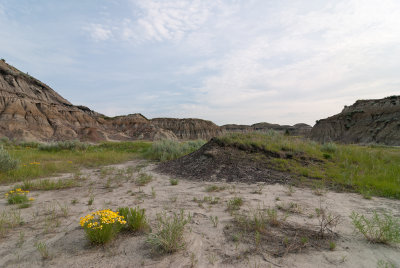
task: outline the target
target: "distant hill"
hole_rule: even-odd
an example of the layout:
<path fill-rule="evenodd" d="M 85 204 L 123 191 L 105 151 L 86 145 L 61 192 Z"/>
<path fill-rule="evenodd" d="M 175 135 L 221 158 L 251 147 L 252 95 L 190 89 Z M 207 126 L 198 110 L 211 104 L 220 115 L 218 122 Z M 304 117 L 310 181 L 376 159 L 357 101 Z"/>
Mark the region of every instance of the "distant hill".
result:
<path fill-rule="evenodd" d="M 400 145 L 400 96 L 393 96 L 382 99 L 359 100 L 350 106 L 345 106 L 341 113 L 335 115 L 325 119 L 318 120 L 316 124 L 312 129 L 310 135 L 311 139 L 321 142 L 326 142 L 330 141 L 346 143 L 376 143 L 388 145 Z"/>

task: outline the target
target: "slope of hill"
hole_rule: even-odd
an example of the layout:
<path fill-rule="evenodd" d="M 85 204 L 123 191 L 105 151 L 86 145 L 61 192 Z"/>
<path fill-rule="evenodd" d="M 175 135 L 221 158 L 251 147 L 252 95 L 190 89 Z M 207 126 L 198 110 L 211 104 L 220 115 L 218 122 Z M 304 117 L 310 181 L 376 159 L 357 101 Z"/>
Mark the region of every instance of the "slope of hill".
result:
<path fill-rule="evenodd" d="M 321 142 L 326 142 L 331 141 L 347 143 L 376 143 L 388 145 L 400 145 L 400 96 L 393 96 L 382 99 L 364 100 L 358 100 L 352 105 L 344 108 L 341 113 L 322 120 L 318 120 L 316 124 L 311 131 L 310 137 L 315 140 Z"/>

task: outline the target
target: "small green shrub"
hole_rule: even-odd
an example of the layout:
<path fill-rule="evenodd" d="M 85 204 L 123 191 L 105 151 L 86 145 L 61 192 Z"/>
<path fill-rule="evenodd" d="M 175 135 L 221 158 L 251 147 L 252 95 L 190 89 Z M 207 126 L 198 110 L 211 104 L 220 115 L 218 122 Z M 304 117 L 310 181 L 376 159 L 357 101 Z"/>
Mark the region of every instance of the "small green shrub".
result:
<path fill-rule="evenodd" d="M 9 154 L 3 147 L 4 146 L 0 146 L 0 172 L 6 172 L 15 169 L 18 165 L 19 161 L 12 158 Z"/>
<path fill-rule="evenodd" d="M 119 214 L 108 209 L 104 210 L 96 211 L 80 219 L 80 224 L 84 229 L 87 237 L 91 243 L 96 244 L 104 244 L 114 238 L 116 234 L 120 231 L 122 227 L 126 222 L 123 216 L 117 215 Z"/>
<path fill-rule="evenodd" d="M 374 243 L 382 243 L 386 244 L 393 243 L 400 243 L 400 220 L 391 215 L 386 213 L 378 214 L 378 212 L 374 211 L 372 217 L 368 218 L 353 211 L 350 217 L 355 228 L 357 230 L 368 240 Z"/>
<path fill-rule="evenodd" d="M 140 209 L 139 207 L 132 209 L 133 208 L 124 207 L 120 207 L 122 208 L 118 208 L 119 215 L 123 216 L 127 223 L 125 224 L 123 228 L 127 230 L 129 230 L 133 232 L 145 232 L 149 230 L 150 229 L 147 220 L 145 213 L 145 209 Z"/>
<path fill-rule="evenodd" d="M 178 179 L 172 179 L 171 177 L 170 182 L 170 184 L 174 186 L 177 185 L 178 185 L 179 181 Z"/>
<path fill-rule="evenodd" d="M 147 239 L 147 243 L 153 247 L 153 249 L 158 250 L 165 253 L 172 253 L 177 251 L 185 247 L 184 237 L 184 233 L 185 227 L 191 220 L 191 214 L 186 215 L 182 209 L 179 213 L 175 213 L 171 216 L 168 216 L 164 213 L 157 215 L 157 219 L 158 223 L 156 232 L 149 234 Z"/>

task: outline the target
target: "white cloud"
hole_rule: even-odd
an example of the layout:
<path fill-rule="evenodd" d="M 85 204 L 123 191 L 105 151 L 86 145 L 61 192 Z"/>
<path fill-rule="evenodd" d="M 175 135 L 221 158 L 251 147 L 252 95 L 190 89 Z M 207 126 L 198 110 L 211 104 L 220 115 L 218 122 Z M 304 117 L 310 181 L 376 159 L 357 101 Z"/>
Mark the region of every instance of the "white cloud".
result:
<path fill-rule="evenodd" d="M 105 25 L 97 24 L 93 24 L 93 23 L 84 27 L 84 30 L 88 32 L 90 34 L 91 38 L 95 40 L 96 41 L 105 41 L 111 38 L 112 38 L 113 35 L 111 30 L 106 28 L 106 26 Z"/>
<path fill-rule="evenodd" d="M 400 85 L 400 79 L 396 73 L 400 65 L 395 59 L 400 59 L 400 17 L 395 13 L 400 7 L 400 3 L 395 1 L 381 1 L 378 7 L 375 1 L 342 1 L 314 10 L 306 11 L 293 9 L 281 10 L 275 17 L 285 17 L 285 22 L 260 25 L 248 24 L 248 31 L 253 30 L 253 36 L 247 40 L 247 46 L 232 49 L 219 58 L 216 73 L 205 78 L 197 98 L 200 108 L 192 108 L 208 117 L 223 113 L 225 118 L 231 118 L 222 122 L 226 122 L 234 118 L 245 124 L 247 115 L 275 122 L 295 124 L 301 118 L 311 124 L 323 114 L 332 114 L 343 101 L 354 101 L 359 98 L 380 97 L 397 93 Z M 285 116 L 285 111 L 290 107 L 296 107 L 298 112 L 289 113 L 291 117 Z M 192 70 L 201 69 L 206 63 L 202 62 L 190 68 Z M 246 116 L 242 116 L 236 111 L 243 111 Z M 184 107 L 186 114 L 191 107 Z M 265 28 L 274 29 L 266 32 Z M 291 17 L 287 17 L 289 11 Z"/>

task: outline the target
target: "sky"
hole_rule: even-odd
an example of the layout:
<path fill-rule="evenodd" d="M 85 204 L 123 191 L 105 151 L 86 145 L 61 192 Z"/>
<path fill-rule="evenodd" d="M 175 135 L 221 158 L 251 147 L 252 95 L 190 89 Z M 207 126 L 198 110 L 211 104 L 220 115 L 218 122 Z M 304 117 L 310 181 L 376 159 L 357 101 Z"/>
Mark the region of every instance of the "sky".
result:
<path fill-rule="evenodd" d="M 10 64 L 44 82 L 75 105 L 84 105 L 107 116 L 140 113 L 149 118 L 161 117 L 200 118 L 210 120 L 219 125 L 231 123 L 246 124 L 265 122 L 291 125 L 302 122 L 314 125 L 315 121 L 339 113 L 345 105 L 350 105 L 359 99 L 381 98 L 400 94 L 400 1 L 396 0 L 227 0 L 57 0 L 0 0 L 0 56 Z"/>

